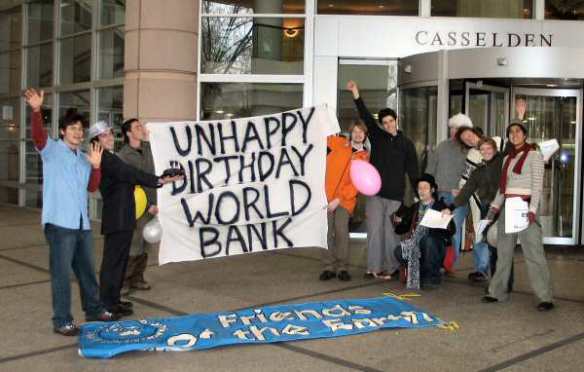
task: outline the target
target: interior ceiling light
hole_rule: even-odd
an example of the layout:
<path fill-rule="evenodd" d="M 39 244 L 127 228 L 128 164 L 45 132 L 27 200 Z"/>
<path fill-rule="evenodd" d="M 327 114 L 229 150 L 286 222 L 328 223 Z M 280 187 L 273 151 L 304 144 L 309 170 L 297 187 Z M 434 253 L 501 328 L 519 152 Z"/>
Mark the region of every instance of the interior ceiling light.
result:
<path fill-rule="evenodd" d="M 216 110 L 215 113 L 218 114 L 224 114 L 224 110 Z"/>
<path fill-rule="evenodd" d="M 288 28 L 284 30 L 284 33 L 287 37 L 292 38 L 296 37 L 298 34 L 298 29 L 290 28 Z"/>

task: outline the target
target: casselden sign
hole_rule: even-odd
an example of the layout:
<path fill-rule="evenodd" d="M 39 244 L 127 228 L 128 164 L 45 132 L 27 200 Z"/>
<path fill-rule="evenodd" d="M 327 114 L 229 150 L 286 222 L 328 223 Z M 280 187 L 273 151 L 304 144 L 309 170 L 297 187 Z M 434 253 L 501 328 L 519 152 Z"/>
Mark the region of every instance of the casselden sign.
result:
<path fill-rule="evenodd" d="M 447 47 L 545 47 L 552 47 L 553 34 L 545 33 L 523 33 L 501 32 L 467 32 L 449 31 L 445 32 L 424 30 L 416 31 L 415 40 L 418 45 L 424 46 Z"/>

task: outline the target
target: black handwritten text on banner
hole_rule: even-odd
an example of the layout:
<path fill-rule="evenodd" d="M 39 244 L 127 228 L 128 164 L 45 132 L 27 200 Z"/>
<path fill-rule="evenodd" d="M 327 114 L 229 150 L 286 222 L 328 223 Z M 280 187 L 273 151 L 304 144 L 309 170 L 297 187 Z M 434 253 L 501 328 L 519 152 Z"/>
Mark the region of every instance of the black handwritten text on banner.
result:
<path fill-rule="evenodd" d="M 338 132 L 338 120 L 328 107 L 312 107 L 265 116 L 221 121 L 148 123 L 156 169 L 160 171 L 170 166 L 184 169 L 186 178 L 158 191 L 159 216 L 163 231 L 159 262 L 164 263 L 256 252 L 270 249 L 312 246 L 326 247 L 326 197 L 324 191 L 326 155 L 326 136 Z"/>

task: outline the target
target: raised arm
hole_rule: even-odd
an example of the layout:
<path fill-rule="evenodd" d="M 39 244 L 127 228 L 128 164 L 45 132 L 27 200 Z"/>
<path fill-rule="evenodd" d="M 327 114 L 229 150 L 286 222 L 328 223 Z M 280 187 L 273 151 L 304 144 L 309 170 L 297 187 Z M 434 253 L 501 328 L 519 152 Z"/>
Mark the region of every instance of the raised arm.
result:
<path fill-rule="evenodd" d="M 347 84 L 347 88 L 352 94 L 354 101 L 359 113 L 361 119 L 366 125 L 369 131 L 369 136 L 370 140 L 378 134 L 383 134 L 382 129 L 378 126 L 377 122 L 367 108 L 360 95 L 359 89 L 356 83 L 351 79 Z"/>
<path fill-rule="evenodd" d="M 91 143 L 89 151 L 87 158 L 92 167 L 89 181 L 87 189 L 90 192 L 95 192 L 99 187 L 101 180 L 101 161 L 103 153 L 103 147 L 98 143 Z"/>
<path fill-rule="evenodd" d="M 30 106 L 32 111 L 31 120 L 31 129 L 33 142 L 37 150 L 41 150 L 45 147 L 48 138 L 48 134 L 44 126 L 41 109 L 44 99 L 44 91 L 42 90 L 38 91 L 29 87 L 24 94 L 26 103 Z"/>

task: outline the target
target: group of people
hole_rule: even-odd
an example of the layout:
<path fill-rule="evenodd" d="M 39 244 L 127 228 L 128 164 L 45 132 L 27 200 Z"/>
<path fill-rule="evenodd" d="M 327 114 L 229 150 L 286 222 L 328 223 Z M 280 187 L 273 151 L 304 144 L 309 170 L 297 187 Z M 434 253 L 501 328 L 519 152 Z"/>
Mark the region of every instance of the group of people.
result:
<path fill-rule="evenodd" d="M 542 228 L 538 216 L 539 206 L 543 190 L 544 160 L 536 145 L 527 143 L 528 131 L 522 120 L 513 120 L 507 128 L 505 147 L 501 138 L 485 136 L 479 128 L 474 128 L 468 115 L 458 114 L 449 119 L 450 136 L 428 155 L 427 167 L 422 175 L 419 171 L 417 155 L 412 141 L 399 130 L 396 112 L 388 108 L 380 110 L 376 120 L 366 106 L 354 81 L 348 81 L 347 88 L 352 94 L 360 119 L 349 128 L 350 138 L 335 136 L 328 138 L 326 185 L 329 225 L 328 235 L 329 249 L 323 252 L 322 261 L 324 267 L 319 280 L 329 280 L 338 276 L 340 280 L 351 280 L 347 269 L 349 257 L 349 219 L 354 210 L 358 194 L 349 177 L 351 160 L 368 158 L 381 177 L 381 189 L 376 195 L 367 197 L 366 209 L 368 242 L 366 278 L 377 278 L 387 280 L 400 275 L 410 288 L 432 289 L 440 285 L 444 271 L 443 263 L 448 249 L 452 248 L 455 262 L 469 239 L 464 239 L 466 222 L 471 220 L 475 235 L 479 233 L 480 220 L 487 220 L 496 242 L 483 239 L 470 240 L 474 261 L 474 270 L 468 277 L 473 282 L 489 282 L 487 293 L 481 300 L 487 304 L 509 299 L 513 278 L 513 254 L 519 238 L 526 261 L 530 282 L 538 301 L 537 309 L 545 312 L 554 308 L 549 271 L 543 246 Z M 521 232 L 507 233 L 505 229 L 505 199 L 518 197 L 529 204 L 528 227 Z M 446 229 L 426 228 L 420 224 L 426 212 L 431 209 L 453 217 Z M 417 195 L 417 202 L 410 206 L 403 205 L 406 175 Z M 364 148 L 365 138 L 369 139 L 370 149 Z"/>
<path fill-rule="evenodd" d="M 543 188 L 544 161 L 536 146 L 527 143 L 527 129 L 521 121 L 514 121 L 508 126 L 506 151 L 500 152 L 502 140 L 483 136 L 467 115 L 459 114 L 449 119 L 450 137 L 429 154 L 426 171 L 421 176 L 414 143 L 399 130 L 397 112 L 388 108 L 382 109 L 375 118 L 367 108 L 354 81 L 349 81 L 346 88 L 352 93 L 360 118 L 349 128 L 350 138 L 332 136 L 327 139 L 326 195 L 328 200 L 328 232 L 329 250 L 323 250 L 321 280 L 351 281 L 348 265 L 350 256 L 349 221 L 356 207 L 358 192 L 350 179 L 350 165 L 353 160 L 367 160 L 379 173 L 382 186 L 376 195 L 368 197 L 366 207 L 368 241 L 366 278 L 390 280 L 401 273 L 410 288 L 432 289 L 440 285 L 443 273 L 443 260 L 450 245 L 456 258 L 463 248 L 465 219 L 471 219 L 476 229 L 479 220 L 486 219 L 498 227 L 496 247 L 484 241 L 476 241 L 473 246 L 475 270 L 468 278 L 474 281 L 491 281 L 482 302 L 490 303 L 508 300 L 512 278 L 512 264 L 514 249 L 519 237 L 527 265 L 530 282 L 539 301 L 538 310 L 545 311 L 553 308 L 550 277 L 543 247 L 542 229 L 537 215 Z M 82 307 L 87 321 L 112 321 L 133 314 L 133 303 L 122 300 L 122 295 L 132 290 L 147 290 L 151 288 L 144 278 L 149 248 L 142 236 L 142 229 L 158 213 L 155 189 L 185 177 L 175 169 L 166 169 L 161 176 L 155 175 L 147 131 L 138 119 L 128 119 L 121 127 L 125 145 L 114 155 L 114 136 L 111 126 L 100 120 L 88 129 L 88 152 L 80 151 L 85 138 L 86 118 L 72 110 L 60 120 L 58 140 L 50 138 L 42 121 L 43 91 L 27 89 L 25 99 L 32 112 L 31 125 L 33 142 L 42 159 L 44 176 L 42 222 L 49 248 L 54 332 L 68 336 L 78 335 L 79 330 L 71 314 L 71 288 L 69 276 L 72 269 L 79 282 Z M 88 193 L 98 191 L 102 198 L 102 233 L 105 237 L 98 285 L 88 207 Z M 518 233 L 505 233 L 505 199 L 518 196 L 529 204 L 529 227 Z M 419 223 L 429 209 L 454 216 L 446 229 L 426 228 Z M 137 220 L 134 195 L 135 185 L 142 185 L 147 195 L 147 212 Z M 417 195 L 417 202 L 410 206 L 403 205 L 407 176 Z"/>
<path fill-rule="evenodd" d="M 57 140 L 48 136 L 41 111 L 44 99 L 44 92 L 29 88 L 25 93 L 25 99 L 31 110 L 31 128 L 34 145 L 41 157 L 43 165 L 43 197 L 42 222 L 49 249 L 53 313 L 53 332 L 67 336 L 79 335 L 79 329 L 71 313 L 71 288 L 69 277 L 72 269 L 79 282 L 81 302 L 86 321 L 113 321 L 132 314 L 133 303 L 121 300 L 124 283 L 127 290 L 146 290 L 150 287 L 143 277 L 147 261 L 147 248 L 140 230 L 157 212 L 154 189 L 183 178 L 176 171 L 167 170 L 160 176 L 153 175 L 153 162 L 144 127 L 137 119 L 130 119 L 123 124 L 122 129 L 125 145 L 118 154 L 114 154 L 114 137 L 111 126 L 102 121 L 93 124 L 88 131 L 90 143 L 86 154 L 80 150 L 85 138 L 86 121 L 83 116 L 71 110 L 59 121 L 59 136 Z M 102 198 L 102 233 L 105 237 L 99 284 L 96 276 L 93 239 L 88 211 L 88 192 L 96 192 L 99 188 Z M 135 185 L 142 185 L 148 194 L 149 207 L 146 215 L 137 221 L 134 194 Z"/>

